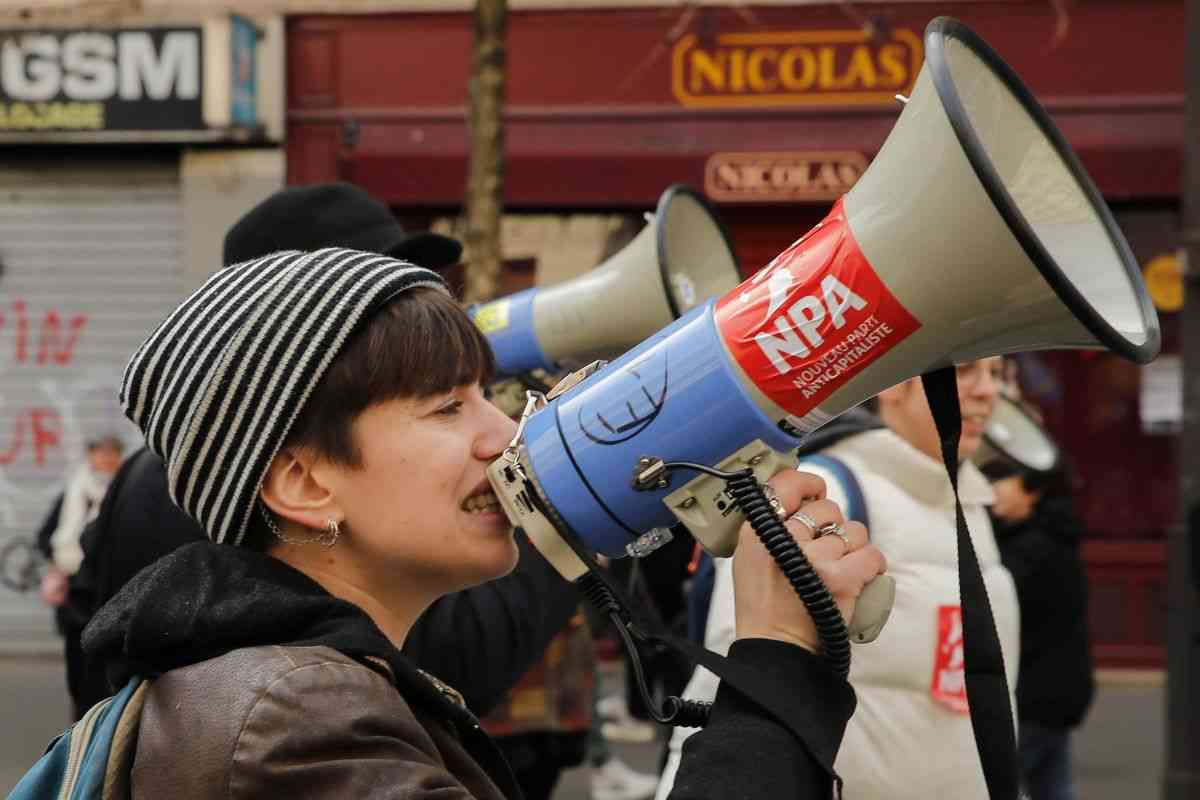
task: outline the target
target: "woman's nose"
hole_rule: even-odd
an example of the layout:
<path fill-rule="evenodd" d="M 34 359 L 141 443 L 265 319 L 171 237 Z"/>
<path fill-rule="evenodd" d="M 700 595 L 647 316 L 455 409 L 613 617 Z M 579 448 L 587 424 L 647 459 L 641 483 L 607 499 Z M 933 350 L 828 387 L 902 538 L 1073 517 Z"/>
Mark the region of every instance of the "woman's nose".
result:
<path fill-rule="evenodd" d="M 490 402 L 483 401 L 484 411 L 483 430 L 477 440 L 476 456 L 482 460 L 490 461 L 499 456 L 512 440 L 517 430 L 517 423 Z"/>

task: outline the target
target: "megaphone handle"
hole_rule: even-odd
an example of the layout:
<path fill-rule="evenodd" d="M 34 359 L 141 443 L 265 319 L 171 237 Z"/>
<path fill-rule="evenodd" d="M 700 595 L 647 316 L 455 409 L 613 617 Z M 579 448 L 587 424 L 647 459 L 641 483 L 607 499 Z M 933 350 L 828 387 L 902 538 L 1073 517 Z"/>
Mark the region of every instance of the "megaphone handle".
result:
<path fill-rule="evenodd" d="M 889 575 L 879 575 L 865 585 L 856 602 L 854 613 L 848 627 L 849 637 L 856 643 L 866 643 L 876 640 L 888 619 L 895 599 L 895 579 Z"/>
<path fill-rule="evenodd" d="M 726 476 L 728 492 L 782 572 L 788 579 L 810 614 L 822 645 L 823 655 L 835 672 L 843 677 L 848 676 L 851 657 L 848 630 L 834 599 L 788 530 L 751 469 Z"/>

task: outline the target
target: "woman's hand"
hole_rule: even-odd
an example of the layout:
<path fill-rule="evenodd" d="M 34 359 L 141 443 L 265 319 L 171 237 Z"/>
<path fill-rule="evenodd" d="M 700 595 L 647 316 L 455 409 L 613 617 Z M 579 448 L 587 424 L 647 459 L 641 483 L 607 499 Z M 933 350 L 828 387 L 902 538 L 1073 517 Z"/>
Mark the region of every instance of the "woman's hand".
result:
<path fill-rule="evenodd" d="M 43 603 L 52 607 L 58 607 L 64 604 L 67 598 L 68 588 L 68 576 L 56 566 L 50 565 L 42 577 L 39 588 L 39 594 Z"/>
<path fill-rule="evenodd" d="M 814 474 L 785 469 L 767 481 L 774 490 L 787 518 L 786 526 L 834 598 L 845 620 L 852 618 L 856 599 L 866 584 L 886 569 L 886 561 L 879 549 L 869 544 L 866 528 L 860 523 L 845 521 L 841 508 L 825 498 L 826 488 L 823 480 Z M 736 638 L 768 638 L 794 643 L 815 653 L 821 652 L 819 638 L 807 610 L 789 582 L 760 541 L 748 522 L 741 527 L 733 564 Z M 812 529 L 804 522 L 790 516 L 801 510 L 819 526 L 831 522 L 842 524 L 848 544 L 838 535 L 826 535 L 814 541 Z"/>

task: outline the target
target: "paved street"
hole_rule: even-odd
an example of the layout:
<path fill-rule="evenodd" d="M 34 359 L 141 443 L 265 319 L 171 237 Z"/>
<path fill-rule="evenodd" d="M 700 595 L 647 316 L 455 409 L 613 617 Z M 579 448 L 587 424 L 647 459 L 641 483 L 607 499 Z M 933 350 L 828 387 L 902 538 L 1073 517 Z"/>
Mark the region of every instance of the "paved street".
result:
<path fill-rule="evenodd" d="M 1076 766 L 1080 784 L 1080 800 L 1151 800 L 1159 796 L 1164 753 L 1164 690 L 1143 680 L 1132 685 L 1103 685 L 1089 719 L 1076 741 Z M 38 757 L 48 740 L 66 726 L 68 711 L 63 684 L 63 666 L 57 659 L 24 657 L 0 659 L 0 791 L 7 792 L 26 768 Z M 658 755 L 657 745 L 615 745 L 614 750 L 634 768 L 645 771 L 654 770 Z M 576 769 L 565 774 L 554 800 L 588 800 L 587 769 Z M 617 672 L 606 670 L 605 690 L 616 689 Z"/>

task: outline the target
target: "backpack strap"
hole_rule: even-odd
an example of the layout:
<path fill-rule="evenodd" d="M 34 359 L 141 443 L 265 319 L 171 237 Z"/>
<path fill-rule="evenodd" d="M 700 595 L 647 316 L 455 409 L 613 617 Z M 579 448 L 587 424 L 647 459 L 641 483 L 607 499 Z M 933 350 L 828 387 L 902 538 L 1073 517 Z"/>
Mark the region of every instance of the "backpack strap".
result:
<path fill-rule="evenodd" d="M 137 682 L 136 687 L 122 710 L 115 727 L 105 770 L 102 793 L 102 800 L 128 800 L 131 796 L 131 775 L 141 717 L 147 689 L 151 681 L 133 677 L 129 683 Z"/>
<path fill-rule="evenodd" d="M 846 494 L 847 502 L 843 511 L 847 519 L 860 522 L 869 529 L 870 525 L 867 508 L 860 484 L 853 472 L 843 461 L 827 453 L 820 452 L 803 456 L 800 463 L 822 468 L 832 473 L 841 485 Z"/>

